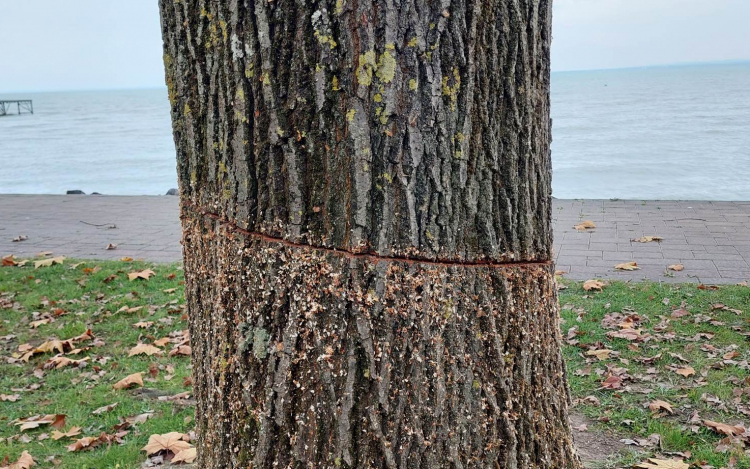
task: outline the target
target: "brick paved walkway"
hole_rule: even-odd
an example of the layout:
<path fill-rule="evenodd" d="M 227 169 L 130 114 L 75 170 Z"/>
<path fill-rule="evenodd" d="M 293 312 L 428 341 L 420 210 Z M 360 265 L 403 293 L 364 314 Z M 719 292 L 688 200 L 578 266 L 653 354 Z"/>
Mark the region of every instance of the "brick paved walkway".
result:
<path fill-rule="evenodd" d="M 584 280 L 590 278 L 647 279 L 669 282 L 736 283 L 750 279 L 750 202 L 554 200 L 553 211 L 556 259 L 559 270 L 568 272 L 567 277 Z M 177 197 L 163 196 L 74 196 L 0 195 L 0 255 L 13 254 L 28 257 L 42 251 L 51 251 L 58 255 L 82 258 L 118 259 L 125 256 L 163 262 L 179 260 L 181 255 Z M 630 272 L 614 271 L 614 264 L 635 260 L 642 269 Z M 572 226 L 584 220 L 593 220 L 598 228 L 580 233 Z M 637 243 L 630 240 L 642 236 L 662 236 L 662 243 Z M 668 264 L 684 264 L 684 271 L 665 273 Z M 86 225 L 80 221 L 96 224 L 115 223 L 116 229 Z M 28 241 L 11 242 L 18 235 L 28 235 Z M 105 249 L 108 243 L 118 244 L 118 249 L 110 251 Z"/>

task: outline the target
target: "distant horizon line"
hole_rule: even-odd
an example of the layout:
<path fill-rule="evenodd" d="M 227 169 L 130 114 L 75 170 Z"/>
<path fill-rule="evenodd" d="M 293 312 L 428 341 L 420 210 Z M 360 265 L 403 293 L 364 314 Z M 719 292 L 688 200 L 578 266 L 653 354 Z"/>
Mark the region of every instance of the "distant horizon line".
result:
<path fill-rule="evenodd" d="M 550 74 L 610 71 L 638 69 L 675 67 L 703 65 L 725 65 L 750 63 L 750 58 L 748 59 L 733 59 L 709 61 L 681 62 L 668 63 L 664 64 L 641 65 L 618 67 L 612 67 L 585 69 L 553 70 Z M 0 90 L 0 95 L 9 94 L 38 93 L 84 92 L 125 91 L 159 90 L 166 88 L 166 84 L 162 85 L 137 86 L 125 87 L 106 87 L 84 88 L 52 89 L 9 91 L 5 92 Z"/>

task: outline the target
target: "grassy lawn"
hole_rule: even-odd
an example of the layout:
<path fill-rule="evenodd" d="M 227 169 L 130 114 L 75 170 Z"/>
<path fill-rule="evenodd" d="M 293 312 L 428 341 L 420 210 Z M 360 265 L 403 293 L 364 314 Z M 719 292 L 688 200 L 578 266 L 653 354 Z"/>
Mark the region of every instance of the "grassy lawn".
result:
<path fill-rule="evenodd" d="M 190 358 L 171 352 L 181 346 L 186 325 L 183 306 L 183 277 L 180 265 L 156 265 L 137 262 L 76 261 L 65 260 L 64 264 L 34 268 L 32 261 L 21 267 L 0 267 L 0 468 L 6 454 L 13 463 L 25 450 L 36 459 L 37 467 L 91 468 L 138 468 L 148 459 L 144 448 L 152 434 L 179 432 L 186 441 L 191 437 L 193 407 L 190 398 L 181 393 L 190 392 Z M 744 454 L 744 436 L 737 426 L 750 414 L 750 382 L 746 336 L 749 332 L 750 288 L 730 285 L 717 290 L 699 289 L 694 285 L 675 285 L 611 283 L 599 291 L 584 291 L 581 283 L 561 280 L 567 288 L 561 291 L 564 349 L 576 414 L 586 419 L 587 427 L 577 425 L 576 436 L 595 434 L 614 442 L 624 450 L 591 464 L 595 467 L 631 467 L 650 457 L 683 459 L 697 467 L 750 468 L 750 458 Z M 65 414 L 65 418 L 22 430 L 23 418 Z M 143 386 L 114 390 L 115 383 L 134 373 L 142 373 Z M 86 437 L 98 438 L 88 450 L 68 451 L 68 446 Z M 159 354 L 128 356 L 138 343 L 156 346 L 143 348 Z M 130 280 L 127 274 L 151 268 L 150 278 Z M 59 436 L 78 426 L 75 436 Z"/>

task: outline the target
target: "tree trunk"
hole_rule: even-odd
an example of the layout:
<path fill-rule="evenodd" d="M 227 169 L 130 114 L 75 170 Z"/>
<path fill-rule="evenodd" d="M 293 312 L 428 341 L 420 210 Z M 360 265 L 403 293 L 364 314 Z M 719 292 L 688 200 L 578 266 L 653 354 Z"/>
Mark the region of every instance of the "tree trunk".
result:
<path fill-rule="evenodd" d="M 193 356 L 200 468 L 486 468 L 491 469 L 578 468 L 567 419 L 568 392 L 561 355 L 557 300 L 551 258 L 549 71 L 551 4 L 549 0 L 244 0 L 160 0 L 166 72 L 178 158 L 187 296 Z"/>

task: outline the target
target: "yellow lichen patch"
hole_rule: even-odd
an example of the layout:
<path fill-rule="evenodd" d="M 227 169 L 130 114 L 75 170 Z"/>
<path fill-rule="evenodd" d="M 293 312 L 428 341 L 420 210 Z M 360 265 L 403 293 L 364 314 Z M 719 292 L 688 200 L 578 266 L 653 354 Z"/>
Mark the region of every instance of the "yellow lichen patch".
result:
<path fill-rule="evenodd" d="M 184 114 L 189 114 L 191 113 L 191 109 L 188 103 L 185 103 L 183 111 L 184 111 Z"/>
<path fill-rule="evenodd" d="M 244 73 L 246 78 L 250 79 L 253 78 L 254 74 L 254 65 L 253 63 L 249 63 L 245 68 L 245 72 Z"/>
<path fill-rule="evenodd" d="M 373 97 L 373 99 L 374 101 L 379 103 L 382 102 L 382 95 L 380 93 L 376 93 Z"/>
<path fill-rule="evenodd" d="M 409 89 L 413 91 L 417 89 L 417 81 L 414 79 L 410 79 L 409 82 Z"/>
<path fill-rule="evenodd" d="M 350 109 L 349 109 L 346 115 L 347 121 L 352 122 L 354 121 L 354 117 L 356 113 L 356 109 L 352 108 Z"/>
<path fill-rule="evenodd" d="M 407 45 L 410 47 L 416 47 L 416 46 L 418 42 L 418 38 L 415 36 L 411 38 Z"/>
<path fill-rule="evenodd" d="M 332 90 L 334 91 L 338 91 L 340 90 L 339 85 L 339 81 L 337 77 L 335 76 L 333 76 L 332 81 Z"/>
<path fill-rule="evenodd" d="M 227 23 L 221 20 L 219 22 L 219 26 L 221 29 L 224 43 L 226 43 L 228 38 L 227 25 Z"/>
<path fill-rule="evenodd" d="M 372 81 L 373 70 L 376 66 L 376 56 L 375 51 L 371 50 L 359 55 L 359 63 L 355 73 L 357 77 L 359 84 L 363 86 L 369 86 Z"/>
<path fill-rule="evenodd" d="M 388 51 L 387 51 L 380 55 L 378 62 L 377 70 L 376 74 L 380 81 L 386 83 L 390 83 L 395 76 L 396 66 L 396 61 L 392 54 Z"/>
<path fill-rule="evenodd" d="M 453 83 L 451 86 L 449 83 L 450 77 L 444 76 L 442 80 L 442 89 L 443 95 L 449 97 L 451 102 L 451 110 L 455 110 L 455 106 L 457 101 L 458 93 L 460 89 L 461 80 L 458 68 L 453 68 Z"/>
<path fill-rule="evenodd" d="M 330 36 L 321 34 L 317 31 L 315 31 L 314 34 L 318 41 L 321 45 L 326 45 L 326 44 L 331 48 L 329 49 L 333 49 L 337 46 L 337 42 Z"/>
<path fill-rule="evenodd" d="M 344 0 L 337 0 L 336 3 L 334 13 L 335 15 L 339 15 L 343 12 Z"/>

